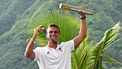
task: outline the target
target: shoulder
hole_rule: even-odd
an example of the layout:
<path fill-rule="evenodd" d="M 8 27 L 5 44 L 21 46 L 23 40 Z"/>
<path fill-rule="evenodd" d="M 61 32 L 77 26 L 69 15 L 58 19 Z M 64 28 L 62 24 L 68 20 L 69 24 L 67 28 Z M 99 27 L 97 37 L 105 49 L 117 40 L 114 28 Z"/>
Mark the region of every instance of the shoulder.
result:
<path fill-rule="evenodd" d="M 74 44 L 74 40 L 68 40 L 70 41 L 62 42 L 61 45 L 70 45 Z"/>
<path fill-rule="evenodd" d="M 37 47 L 33 50 L 40 50 L 44 48 L 41 47 Z"/>
<path fill-rule="evenodd" d="M 37 47 L 32 51 L 36 52 L 40 52 L 45 51 L 46 47 Z"/>
<path fill-rule="evenodd" d="M 68 40 L 70 41 L 63 42 L 62 41 L 61 46 L 65 48 L 65 49 L 74 50 L 74 40 Z"/>

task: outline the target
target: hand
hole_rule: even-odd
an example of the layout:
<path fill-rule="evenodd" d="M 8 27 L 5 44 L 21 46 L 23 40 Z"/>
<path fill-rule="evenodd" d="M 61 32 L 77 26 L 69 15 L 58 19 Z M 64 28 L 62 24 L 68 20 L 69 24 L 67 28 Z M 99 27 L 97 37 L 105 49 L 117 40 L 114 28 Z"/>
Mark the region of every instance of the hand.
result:
<path fill-rule="evenodd" d="M 34 28 L 34 36 L 38 36 L 39 32 L 45 27 L 41 25 L 40 25 Z"/>
<path fill-rule="evenodd" d="M 79 16 L 85 17 L 85 13 L 81 12 L 79 12 L 77 13 L 81 15 Z"/>
<path fill-rule="evenodd" d="M 85 8 L 81 6 L 77 6 L 77 9 L 81 10 L 81 11 L 77 13 L 80 14 L 83 18 L 85 15 L 83 12 L 83 11 Z"/>

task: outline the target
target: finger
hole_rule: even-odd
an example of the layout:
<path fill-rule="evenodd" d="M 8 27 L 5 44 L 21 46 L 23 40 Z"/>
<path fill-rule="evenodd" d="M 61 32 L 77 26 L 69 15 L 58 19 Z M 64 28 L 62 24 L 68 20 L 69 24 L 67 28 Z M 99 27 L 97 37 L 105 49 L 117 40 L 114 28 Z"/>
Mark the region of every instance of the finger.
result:
<path fill-rule="evenodd" d="M 78 14 L 83 15 L 85 13 L 82 12 L 78 12 Z"/>
<path fill-rule="evenodd" d="M 45 29 L 45 26 L 41 25 L 39 25 L 40 30 L 41 29 Z"/>
<path fill-rule="evenodd" d="M 84 10 L 84 7 L 80 6 L 77 6 L 77 9 L 82 10 Z"/>

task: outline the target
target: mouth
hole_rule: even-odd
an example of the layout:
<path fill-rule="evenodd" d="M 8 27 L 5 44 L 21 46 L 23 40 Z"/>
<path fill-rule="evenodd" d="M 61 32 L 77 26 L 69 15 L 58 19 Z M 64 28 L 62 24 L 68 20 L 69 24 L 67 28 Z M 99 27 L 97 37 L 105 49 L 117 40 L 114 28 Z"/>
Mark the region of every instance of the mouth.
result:
<path fill-rule="evenodd" d="M 54 37 L 51 37 L 51 42 L 52 40 L 53 44 L 57 44 L 57 42 L 56 37 L 52 36 Z"/>
<path fill-rule="evenodd" d="M 52 36 L 51 39 L 56 40 L 56 36 Z"/>
<path fill-rule="evenodd" d="M 50 37 L 53 39 L 56 39 L 56 37 L 54 36 Z"/>

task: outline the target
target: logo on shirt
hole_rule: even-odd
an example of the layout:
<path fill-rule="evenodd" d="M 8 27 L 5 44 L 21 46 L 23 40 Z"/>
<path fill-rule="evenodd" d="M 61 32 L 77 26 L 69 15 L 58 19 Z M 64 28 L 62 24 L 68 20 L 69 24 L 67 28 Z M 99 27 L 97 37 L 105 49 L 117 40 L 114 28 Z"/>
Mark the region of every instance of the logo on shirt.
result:
<path fill-rule="evenodd" d="M 60 48 L 58 48 L 60 51 L 61 53 L 63 51 L 61 46 Z"/>
<path fill-rule="evenodd" d="M 49 51 L 47 51 L 47 54 L 49 54 Z"/>

